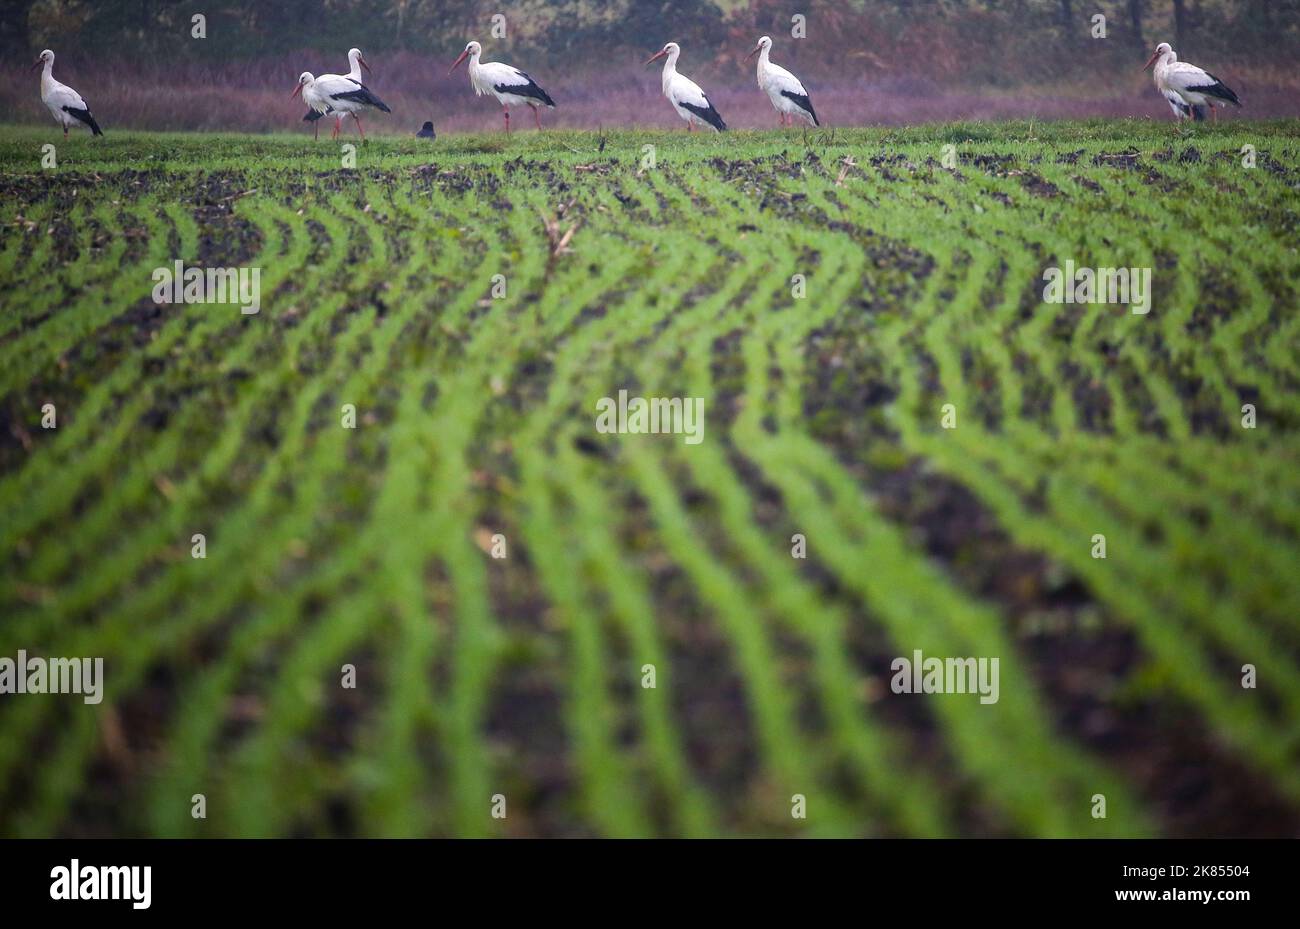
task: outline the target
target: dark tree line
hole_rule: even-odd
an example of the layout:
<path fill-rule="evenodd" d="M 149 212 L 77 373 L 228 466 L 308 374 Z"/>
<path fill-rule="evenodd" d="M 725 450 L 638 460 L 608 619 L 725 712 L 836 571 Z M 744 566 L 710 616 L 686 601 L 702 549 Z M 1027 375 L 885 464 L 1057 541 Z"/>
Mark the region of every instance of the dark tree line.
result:
<path fill-rule="evenodd" d="M 48 44 L 92 53 L 133 49 L 140 54 L 181 54 L 218 57 L 254 56 L 293 49 L 331 49 L 359 45 L 378 50 L 451 52 L 473 36 L 495 45 L 493 15 L 505 14 L 506 42 L 516 45 L 596 52 L 602 44 L 644 44 L 647 36 L 666 35 L 670 26 L 706 40 L 720 38 L 723 13 L 711 0 L 618 0 L 607 2 L 576 0 L 506 2 L 479 0 L 222 0 L 214 4 L 202 0 L 0 0 L 0 51 L 26 54 Z M 194 40 L 191 17 L 197 12 L 206 16 L 206 41 Z"/>
<path fill-rule="evenodd" d="M 103 0 L 0 0 L 0 54 L 28 56 L 44 46 L 90 54 L 164 55 L 218 59 L 254 57 L 301 49 L 338 50 L 356 44 L 375 51 L 398 50 L 443 54 L 457 50 L 468 37 L 477 37 L 491 47 L 502 43 L 551 59 L 580 57 L 595 65 L 614 50 L 652 47 L 672 37 L 706 51 L 729 39 L 732 30 L 765 20 L 787 29 L 791 12 L 802 11 L 812 20 L 848 22 L 847 16 L 871 16 L 879 22 L 918 26 L 971 23 L 982 29 L 1016 30 L 1026 42 L 1087 39 L 1090 17 L 1100 10 L 1119 41 L 1146 46 L 1158 35 L 1183 44 L 1191 41 L 1250 49 L 1281 42 L 1294 52 L 1300 32 L 1300 0 L 797 0 L 754 0 L 727 4 L 726 14 L 715 0 L 371 0 Z M 191 16 L 198 11 L 206 16 L 207 39 L 192 39 Z M 493 14 L 505 14 L 507 38 L 492 35 Z"/>

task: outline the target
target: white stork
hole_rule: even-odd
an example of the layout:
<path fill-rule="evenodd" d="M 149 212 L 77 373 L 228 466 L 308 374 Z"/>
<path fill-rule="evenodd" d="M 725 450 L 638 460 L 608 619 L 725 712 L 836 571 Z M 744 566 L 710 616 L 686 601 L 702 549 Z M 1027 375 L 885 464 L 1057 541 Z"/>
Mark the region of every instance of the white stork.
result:
<path fill-rule="evenodd" d="M 537 130 L 541 129 L 539 113 L 539 105 L 555 109 L 555 101 L 525 72 L 512 66 L 498 62 L 481 63 L 482 46 L 476 41 L 470 41 L 448 71 L 449 76 L 464 60 L 469 59 L 468 72 L 476 95 L 488 94 L 496 97 L 503 107 L 506 131 L 510 132 L 509 109 L 511 105 L 528 105 L 533 111 Z"/>
<path fill-rule="evenodd" d="M 362 68 L 368 73 L 372 73 L 371 68 L 358 48 L 354 47 L 348 50 L 349 70 L 345 77 L 358 87 L 368 91 L 363 81 Z M 349 110 L 342 107 L 333 107 L 333 114 L 336 119 L 335 138 L 341 130 L 342 118 L 350 113 L 356 121 L 359 130 L 364 138 L 364 133 L 361 126 L 357 110 Z M 326 114 L 310 109 L 303 117 L 303 121 L 316 122 Z M 385 112 L 390 112 L 386 106 L 376 97 L 377 107 Z"/>
<path fill-rule="evenodd" d="M 41 81 L 41 98 L 58 124 L 62 127 L 66 139 L 70 127 L 80 125 L 90 129 L 93 136 L 103 136 L 102 132 L 84 100 L 76 91 L 51 77 L 55 55 L 50 49 L 42 50 L 31 71 L 43 66 Z"/>
<path fill-rule="evenodd" d="M 291 95 L 291 99 L 301 95 L 304 101 L 310 107 L 310 112 L 316 114 L 317 119 L 330 110 L 328 104 L 316 87 L 316 77 L 310 72 L 303 71 Z M 317 123 L 316 130 L 316 138 L 318 139 L 319 128 Z M 338 130 L 336 124 L 335 135 Z"/>
<path fill-rule="evenodd" d="M 674 42 L 668 42 L 661 50 L 645 62 L 647 66 L 662 57 L 666 57 L 662 78 L 662 91 L 682 119 L 687 122 L 688 131 L 692 131 L 696 123 L 709 126 L 718 132 L 724 131 L 728 128 L 719 113 L 699 86 L 676 70 L 676 63 L 680 54 L 680 46 Z"/>
<path fill-rule="evenodd" d="M 361 52 L 358 48 L 354 47 L 348 50 L 347 56 L 349 63 L 349 71 L 346 76 L 350 79 L 358 83 L 362 83 L 362 73 L 361 69 L 364 67 L 366 73 L 373 73 Z"/>
<path fill-rule="evenodd" d="M 1201 68 L 1189 63 L 1179 61 L 1170 44 L 1162 42 L 1157 47 L 1144 67 L 1144 71 L 1155 65 L 1154 76 L 1156 86 L 1169 103 L 1177 119 L 1191 118 L 1195 121 L 1204 121 L 1204 108 L 1208 106 L 1217 122 L 1216 104 L 1223 107 L 1229 104 L 1241 106 L 1238 96 L 1218 78 Z"/>
<path fill-rule="evenodd" d="M 300 94 L 313 112 L 322 115 L 334 115 L 336 120 L 332 138 L 338 138 L 343 116 L 350 114 L 356 119 L 358 129 L 364 139 L 364 131 L 359 120 L 359 112 L 369 106 L 384 112 L 391 112 L 388 106 L 364 86 L 343 75 L 327 74 L 315 77 L 309 72 L 303 72 L 291 96 L 296 97 Z"/>
<path fill-rule="evenodd" d="M 770 37 L 762 36 L 746 60 L 758 53 L 757 78 L 759 87 L 768 95 L 771 102 L 780 115 L 782 126 L 793 125 L 793 117 L 798 115 L 815 127 L 820 125 L 808 92 L 799 80 L 789 71 L 770 62 L 769 54 L 773 43 Z"/>

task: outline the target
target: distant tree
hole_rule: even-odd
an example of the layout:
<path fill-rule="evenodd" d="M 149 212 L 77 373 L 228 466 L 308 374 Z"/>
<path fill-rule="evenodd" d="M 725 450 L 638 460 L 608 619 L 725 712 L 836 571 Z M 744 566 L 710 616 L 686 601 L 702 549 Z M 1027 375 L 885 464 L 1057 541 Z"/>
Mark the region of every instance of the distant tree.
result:
<path fill-rule="evenodd" d="M 1143 5 L 1142 0 L 1128 0 L 1127 4 L 1130 21 L 1133 34 L 1138 45 L 1145 46 L 1146 42 L 1143 33 Z"/>
<path fill-rule="evenodd" d="M 1187 33 L 1187 12 L 1185 4 L 1185 0 L 1173 0 L 1174 25 L 1175 33 L 1175 41 L 1179 47 L 1183 46 Z"/>
<path fill-rule="evenodd" d="M 34 0 L 0 0 L 0 54 L 7 58 L 17 55 L 26 55 L 30 50 L 30 43 L 28 31 L 28 18 Z"/>
<path fill-rule="evenodd" d="M 1288 64 L 1300 56 L 1300 0 L 1170 0 L 1169 4 L 1129 0 L 803 0 L 537 0 L 219 0 L 207 6 L 194 0 L 0 0 L 0 57 L 19 61 L 48 45 L 59 52 L 141 60 L 280 58 L 304 50 L 337 56 L 354 44 L 376 54 L 396 48 L 438 57 L 458 51 L 470 37 L 484 42 L 492 56 L 504 45 L 520 59 L 538 63 L 561 60 L 598 69 L 602 63 L 676 39 L 686 47 L 686 62 L 697 65 L 724 53 L 734 55 L 733 43 L 751 42 L 754 33 L 787 31 L 793 11 L 808 16 L 810 42 L 786 43 L 784 57 L 808 56 L 807 68 L 831 60 L 859 62 L 878 71 L 911 68 L 925 55 L 931 77 L 959 68 L 968 76 L 987 66 L 987 72 L 1005 80 L 1034 79 L 1049 58 L 1025 53 L 1056 36 L 1083 38 L 1093 12 L 1106 13 L 1118 44 L 1093 50 L 1092 67 L 1102 66 L 1097 55 L 1124 58 L 1126 37 L 1143 45 L 1166 38 L 1200 52 L 1249 59 L 1267 48 L 1280 52 Z M 199 10 L 208 16 L 209 42 L 189 40 L 190 16 Z M 504 43 L 490 35 L 493 14 L 504 13 L 510 30 Z"/>
<path fill-rule="evenodd" d="M 1075 26 L 1071 0 L 1060 0 L 1060 14 L 1061 30 L 1064 36 L 1069 37 L 1073 35 Z"/>
<path fill-rule="evenodd" d="M 628 3 L 618 28 L 638 38 L 638 42 L 661 43 L 692 36 L 697 41 L 714 42 L 721 36 L 722 14 L 720 8 L 711 0 L 643 0 L 637 2 Z"/>
<path fill-rule="evenodd" d="M 654 50 L 669 41 L 677 41 L 688 47 L 695 46 L 697 53 L 705 53 L 722 41 L 726 34 L 723 12 L 713 0 L 625 0 L 595 7 L 581 0 L 551 4 L 552 23 L 542 39 L 548 54 L 566 57 L 583 56 L 593 58 L 608 55 L 612 49 L 627 48 Z"/>

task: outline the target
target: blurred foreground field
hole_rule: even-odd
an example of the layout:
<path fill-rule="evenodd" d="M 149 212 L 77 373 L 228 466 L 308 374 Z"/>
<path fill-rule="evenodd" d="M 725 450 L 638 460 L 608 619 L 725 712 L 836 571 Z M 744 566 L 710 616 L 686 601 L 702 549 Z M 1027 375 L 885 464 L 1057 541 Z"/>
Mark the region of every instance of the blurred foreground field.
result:
<path fill-rule="evenodd" d="M 345 171 L 338 146 L 298 138 L 129 134 L 63 142 L 56 130 L 0 129 L 0 653 L 104 657 L 106 697 L 0 695 L 0 835 L 108 835 L 1300 835 L 1300 124 L 1240 122 L 1175 131 L 1169 123 L 962 124 L 914 129 L 705 135 L 577 132 L 370 141 Z M 236 305 L 155 305 L 153 270 L 175 263 L 260 268 L 261 313 L 245 316 Z M 1152 269 L 1152 309 L 1042 302 L 1044 268 L 1065 263 Z M 705 438 L 598 433 L 595 404 L 623 389 L 634 395 L 704 398 Z M 913 654 L 999 658 L 1000 698 L 891 693 L 891 660 Z M 58 169 L 41 170 L 43 143 L 56 144 Z M 43 404 L 55 405 L 58 429 L 41 428 Z M 207 819 L 191 818 L 193 795 L 206 795 Z M 190 557 L 194 533 L 206 536 L 206 559 Z M 792 795 L 805 797 L 807 820 L 791 818 Z"/>

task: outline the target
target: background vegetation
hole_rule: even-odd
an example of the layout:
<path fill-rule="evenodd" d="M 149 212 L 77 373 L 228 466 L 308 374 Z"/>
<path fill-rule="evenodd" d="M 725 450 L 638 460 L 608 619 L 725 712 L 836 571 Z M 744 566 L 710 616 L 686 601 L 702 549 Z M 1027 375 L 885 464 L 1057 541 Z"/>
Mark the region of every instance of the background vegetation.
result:
<path fill-rule="evenodd" d="M 585 59 L 599 66 L 612 53 L 639 51 L 672 38 L 701 50 L 718 50 L 735 33 L 750 41 L 758 31 L 788 34 L 791 14 L 805 14 L 822 55 L 839 59 L 838 49 L 854 49 L 870 63 L 915 65 L 913 42 L 928 46 L 934 58 L 965 51 L 969 59 L 987 59 L 1014 80 L 1035 75 L 1069 62 L 1043 60 L 1045 43 L 1053 48 L 1086 42 L 1092 14 L 1104 13 L 1117 44 L 1144 46 L 1165 39 L 1220 59 L 1229 54 L 1240 60 L 1263 53 L 1293 61 L 1300 22 L 1300 0 L 846 0 L 610 0 L 505 0 L 281 0 L 275 3 L 226 0 L 205 10 L 185 0 L 6 0 L 0 54 L 24 54 L 49 45 L 88 56 L 195 57 L 218 60 L 283 54 L 287 48 L 334 50 L 356 44 L 374 52 L 409 51 L 443 56 L 458 51 L 470 35 L 485 39 L 491 16 L 504 13 L 509 25 L 508 45 L 532 59 L 553 62 Z M 190 42 L 190 16 L 204 11 L 214 42 Z"/>
<path fill-rule="evenodd" d="M 640 62 L 670 38 L 685 45 L 682 67 L 736 113 L 735 125 L 768 125 L 743 102 L 754 96 L 752 69 L 741 60 L 759 33 L 771 33 L 777 40 L 776 58 L 794 67 L 828 105 L 819 107 L 831 124 L 906 123 L 923 120 L 1020 116 L 1161 115 L 1163 105 L 1139 70 L 1150 48 L 1163 39 L 1230 82 L 1256 116 L 1299 115 L 1300 0 L 799 0 L 619 0 L 597 3 L 586 0 L 285 0 L 275 3 L 230 0 L 206 8 L 208 39 L 190 38 L 193 3 L 164 0 L 5 0 L 0 46 L 0 122 L 45 120 L 25 66 L 43 46 L 57 50 L 60 75 L 88 94 L 105 126 L 175 129 L 299 129 L 285 98 L 301 70 L 341 71 L 347 48 L 359 45 L 377 68 L 370 81 L 398 115 L 375 125 L 407 133 L 428 118 L 454 129 L 482 128 L 485 105 L 466 92 L 465 76 L 445 77 L 446 67 L 471 36 L 484 42 L 489 56 L 526 66 L 562 104 L 553 125 L 670 125 L 671 114 L 646 104 L 658 84 Z M 807 41 L 789 39 L 793 13 L 807 16 Z M 1107 18 L 1107 39 L 1091 38 L 1091 17 L 1101 11 Z M 506 16 L 506 38 L 491 37 L 491 16 Z M 747 91 L 732 103 L 731 89 Z"/>

